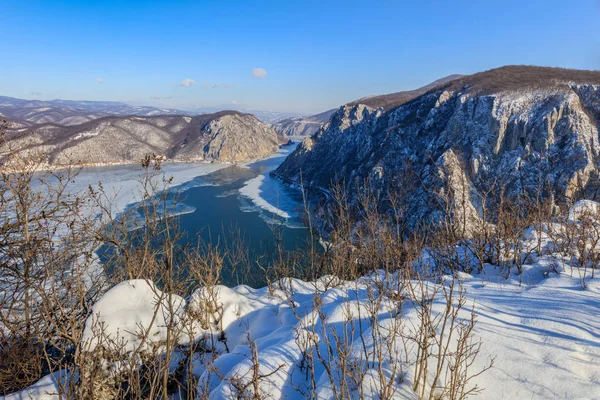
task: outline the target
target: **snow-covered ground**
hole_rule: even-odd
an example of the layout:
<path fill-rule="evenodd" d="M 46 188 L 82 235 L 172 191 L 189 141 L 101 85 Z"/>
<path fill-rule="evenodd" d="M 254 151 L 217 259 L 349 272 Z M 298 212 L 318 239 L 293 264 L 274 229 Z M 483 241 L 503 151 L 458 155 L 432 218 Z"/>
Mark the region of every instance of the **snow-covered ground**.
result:
<path fill-rule="evenodd" d="M 491 267 L 482 275 L 461 275 L 469 303 L 474 303 L 477 315 L 476 336 L 484 342 L 472 371 L 481 368 L 494 356 L 494 366 L 472 382 L 484 389 L 479 398 L 488 399 L 600 399 L 600 285 L 597 279 L 590 281 L 587 291 L 580 288 L 579 279 L 564 272 L 559 275 L 541 278 L 546 268 L 543 260 L 525 271 L 536 282 L 520 285 L 517 277 L 507 280 L 499 277 Z M 263 389 L 275 398 L 301 398 L 295 387 L 309 386 L 300 367 L 302 355 L 297 344 L 298 330 L 304 329 L 287 300 L 270 295 L 267 288 L 256 290 L 243 286 L 233 288 L 219 287 L 219 300 L 224 310 L 224 326 L 231 352 L 220 355 L 213 364 L 222 376 L 244 376 L 252 366 L 248 335 L 258 346 L 261 371 L 265 374 L 284 364 L 282 369 L 263 382 Z M 148 322 L 152 315 L 152 301 L 147 300 L 148 292 L 146 285 L 128 281 L 109 292 L 95 310 L 124 332 L 140 323 Z M 321 295 L 323 309 L 327 315 L 327 329 L 341 329 L 348 308 L 369 307 L 365 280 L 357 287 L 351 283 L 339 288 L 329 290 Z M 315 318 L 311 323 L 324 325 L 320 319 L 311 315 L 315 297 L 314 284 L 294 280 L 295 294 L 291 297 L 297 304 L 297 311 L 305 318 Z M 211 398 L 226 399 L 233 395 L 231 386 L 209 372 L 199 355 L 194 372 L 202 379 L 207 379 L 212 389 Z M 59 397 L 42 395 L 42 390 L 52 392 L 51 378 L 46 377 L 30 390 L 10 396 L 5 399 L 53 399 Z M 329 381 L 322 367 L 316 369 L 319 398 L 332 398 Z M 410 368 L 407 368 L 406 383 L 395 385 L 396 398 L 419 398 L 410 388 Z M 350 348 L 362 348 L 357 334 L 350 342 Z M 121 297 L 124 285 L 130 285 L 127 303 Z M 385 325 L 387 310 L 381 310 L 378 323 Z M 406 318 L 414 318 L 409 310 Z M 138 297 L 134 287 L 140 287 Z"/>
<path fill-rule="evenodd" d="M 480 386 L 486 388 L 482 398 L 500 399 L 599 399 L 600 394 L 600 283 L 597 278 L 590 282 L 586 290 L 581 288 L 578 273 L 571 277 L 568 271 L 563 271 L 560 275 L 552 274 L 547 278 L 542 278 L 551 260 L 545 259 L 525 270 L 527 284 L 519 285 L 518 277 L 514 276 L 510 282 L 498 277 L 493 272 L 483 276 L 467 276 L 464 281 L 464 286 L 475 303 L 478 320 L 476 332 L 483 340 L 482 355 L 496 356 L 494 367 L 478 379 Z"/>
<path fill-rule="evenodd" d="M 543 260 L 526 269 L 526 274 L 533 279 L 532 283 L 520 285 L 516 275 L 507 280 L 500 278 L 492 266 L 482 275 L 461 275 L 462 283 L 467 292 L 467 303 L 474 303 L 477 316 L 475 335 L 483 341 L 481 352 L 472 368 L 475 373 L 494 358 L 494 366 L 474 380 L 473 384 L 485 389 L 479 397 L 487 399 L 600 399 L 600 283 L 597 278 L 584 291 L 579 284 L 579 279 L 564 272 L 559 276 L 542 277 L 547 261 Z M 296 343 L 297 331 L 303 328 L 286 302 L 268 295 L 268 289 L 254 290 L 242 286 L 231 289 L 221 288 L 220 292 L 227 317 L 226 332 L 232 343 L 238 344 L 233 351 L 218 358 L 215 365 L 223 376 L 243 376 L 251 366 L 246 331 L 260 350 L 260 363 L 265 373 L 280 365 L 285 365 L 264 387 L 274 398 L 301 398 L 294 387 L 309 386 L 300 367 L 302 355 Z M 371 302 L 366 292 L 368 280 L 364 280 L 357 288 L 352 282 L 345 287 L 330 290 L 321 295 L 329 327 L 344 326 L 347 308 L 368 307 Z M 299 314 L 309 315 L 314 303 L 315 295 L 313 285 L 296 280 L 293 299 L 298 305 Z M 232 389 L 229 383 L 221 381 L 198 365 L 196 373 L 210 378 L 213 386 L 211 398 L 229 398 Z M 322 399 L 332 398 L 328 377 L 321 367 L 317 372 L 317 392 Z M 419 398 L 410 388 L 410 366 L 404 384 L 396 384 L 396 398 Z M 362 348 L 361 337 L 356 333 L 349 346 L 359 353 Z M 379 315 L 379 324 L 384 325 L 389 321 L 387 309 L 382 309 Z M 414 310 L 410 310 L 404 318 L 415 319 Z M 324 323 L 316 317 L 316 324 Z"/>
<path fill-rule="evenodd" d="M 412 389 L 415 349 L 407 349 L 403 340 L 393 337 L 377 362 L 366 361 L 363 354 L 376 354 L 376 340 L 388 340 L 394 324 L 401 323 L 405 334 L 413 331 L 419 320 L 418 309 L 412 299 L 423 297 L 418 281 L 408 281 L 400 296 L 385 295 L 380 303 L 375 303 L 373 293 L 382 287 L 395 288 L 399 276 L 393 275 L 374 275 L 328 287 L 329 276 L 314 282 L 287 279 L 281 282 L 279 288 L 216 287 L 219 322 L 208 328 L 191 318 L 200 311 L 208 289 L 200 288 L 187 299 L 173 296 L 176 320 L 191 324 L 194 340 L 202 340 L 208 352 L 195 353 L 193 373 L 199 378 L 199 388 L 210 392 L 211 399 L 235 398 L 232 383 L 252 376 L 252 350 L 258 349 L 259 373 L 265 376 L 260 383 L 260 390 L 273 398 L 295 399 L 303 397 L 298 393 L 311 390 L 311 373 L 306 367 L 306 343 L 315 343 L 326 363 L 314 362 L 314 397 L 321 399 L 334 398 L 330 375 L 336 377 L 341 369 L 339 349 L 347 349 L 346 359 L 356 363 L 361 384 L 348 389 L 355 398 L 360 391 L 367 398 L 378 398 L 381 376 L 391 380 L 393 398 L 417 400 L 418 396 Z M 484 399 L 600 399 L 600 278 L 588 276 L 586 288 L 581 287 L 581 270 L 568 266 L 562 257 L 551 252 L 550 242 L 544 241 L 542 255 L 531 258 L 519 276 L 515 267 L 509 277 L 505 278 L 498 267 L 487 264 L 480 274 L 457 273 L 454 277 L 446 276 L 438 283 L 426 282 L 424 286 L 432 289 L 460 285 L 466 292 L 465 306 L 458 317 L 467 320 L 472 306 L 477 316 L 473 339 L 482 341 L 481 350 L 469 371 L 473 374 L 484 368 L 494 359 L 493 367 L 472 380 L 469 385 L 485 389 L 478 396 Z M 94 308 L 94 320 L 101 320 L 111 333 L 138 344 L 135 330 L 143 327 L 158 333 L 148 336 L 159 341 L 164 335 L 160 323 L 151 327 L 154 305 L 164 303 L 164 295 L 144 281 L 130 281 L 119 284 L 104 295 Z M 51 390 L 50 378 L 46 377 L 31 389 L 11 396 L 6 399 L 53 399 L 57 396 L 40 395 L 40 388 Z M 446 304 L 440 290 L 432 300 L 434 314 L 442 313 Z M 189 343 L 190 337 L 182 334 L 181 344 Z M 533 230 L 527 236 L 532 240 Z"/>

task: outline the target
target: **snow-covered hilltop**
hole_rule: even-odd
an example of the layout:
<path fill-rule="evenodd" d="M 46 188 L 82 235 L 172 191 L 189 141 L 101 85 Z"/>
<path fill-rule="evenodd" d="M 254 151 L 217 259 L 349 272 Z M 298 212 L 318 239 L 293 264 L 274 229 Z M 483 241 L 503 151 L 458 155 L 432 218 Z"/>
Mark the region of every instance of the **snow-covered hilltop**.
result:
<path fill-rule="evenodd" d="M 153 153 L 169 160 L 192 161 L 243 162 L 266 157 L 275 153 L 280 145 L 286 141 L 273 130 L 252 115 L 231 111 L 225 111 L 192 117 L 163 115 L 152 117 L 129 116 L 125 117 L 105 117 L 74 126 L 62 126 L 54 124 L 37 125 L 30 128 L 13 130 L 10 134 L 17 137 L 14 142 L 31 154 L 44 153 L 48 163 L 54 165 L 87 164 L 113 164 L 137 162 L 147 155 Z"/>
<path fill-rule="evenodd" d="M 493 186 L 505 188 L 508 195 L 544 193 L 551 193 L 559 205 L 567 199 L 593 194 L 598 186 L 600 106 L 600 72 L 533 67 L 509 66 L 453 80 L 437 86 L 425 94 L 393 109 L 372 108 L 358 101 L 340 108 L 316 135 L 305 140 L 274 173 L 285 180 L 298 183 L 301 176 L 304 185 L 327 189 L 334 180 L 343 181 L 349 193 L 356 194 L 356 184 L 368 180 L 373 187 L 387 192 L 400 189 L 405 195 L 412 226 L 435 215 L 439 209 L 436 198 L 448 188 L 449 182 L 461 181 L 474 212 L 483 194 Z"/>

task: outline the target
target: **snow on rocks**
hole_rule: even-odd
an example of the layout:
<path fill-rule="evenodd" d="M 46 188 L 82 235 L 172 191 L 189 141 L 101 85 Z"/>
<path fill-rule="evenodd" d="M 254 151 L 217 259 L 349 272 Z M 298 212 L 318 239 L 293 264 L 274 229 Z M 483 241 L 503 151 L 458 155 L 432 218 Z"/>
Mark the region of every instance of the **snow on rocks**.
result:
<path fill-rule="evenodd" d="M 600 151 L 597 141 L 600 105 L 597 88 L 587 84 L 572 89 L 564 82 L 558 87 L 550 82 L 538 88 L 515 88 L 505 91 L 501 87 L 480 91 L 478 78 L 473 76 L 454 88 L 439 88 L 383 114 L 371 113 L 368 118 L 361 112 L 352 112 L 348 106 L 341 108 L 315 136 L 304 141 L 273 173 L 287 182 L 302 183 L 308 187 L 329 187 L 333 181 L 346 182 L 343 186 L 349 199 L 357 200 L 363 185 L 355 185 L 355 181 L 370 182 L 375 167 L 384 166 L 381 178 L 371 182 L 372 190 L 380 190 L 383 196 L 390 187 L 403 192 L 407 199 L 407 229 L 414 230 L 426 221 L 435 222 L 441 209 L 437 205 L 438 188 L 446 189 L 458 177 L 467 190 L 461 189 L 458 193 L 468 193 L 466 207 L 479 209 L 478 204 L 487 192 L 493 180 L 495 188 L 504 187 L 506 199 L 514 200 L 524 193 L 533 196 L 539 190 L 551 189 L 557 199 L 574 197 L 574 189 L 592 184 L 591 178 L 598 170 L 597 155 Z M 404 185 L 401 177 L 412 175 L 423 177 L 420 185 Z M 491 70 L 479 76 L 499 83 L 496 73 L 502 70 Z M 447 176 L 434 173 L 431 163 L 442 168 Z M 547 177 L 547 184 L 540 182 L 539 175 Z M 454 154 L 453 160 L 448 159 L 448 154 Z M 465 202 L 455 199 L 459 205 Z"/>
<path fill-rule="evenodd" d="M 580 200 L 573 205 L 570 209 L 568 215 L 568 221 L 572 223 L 572 222 L 576 222 L 581 221 L 582 218 L 589 218 L 594 217 L 600 215 L 600 204 L 594 201 L 588 200 Z"/>
<path fill-rule="evenodd" d="M 226 352 L 234 349 L 239 345 L 247 345 L 249 337 L 260 337 L 265 335 L 265 330 L 269 331 L 280 324 L 276 316 L 280 308 L 286 304 L 282 298 L 265 295 L 266 289 L 253 289 L 244 285 L 233 288 L 219 285 L 212 288 L 199 288 L 190 297 L 188 311 L 197 321 L 196 333 L 206 341 L 213 350 Z M 226 340 L 219 339 L 222 335 Z"/>
<path fill-rule="evenodd" d="M 66 397 L 58 395 L 59 388 L 64 381 L 65 371 L 61 371 L 45 376 L 28 388 L 1 398 L 5 400 L 58 400 Z"/>
<path fill-rule="evenodd" d="M 167 330 L 181 322 L 185 307 L 185 301 L 182 297 L 165 293 L 158 289 L 152 282 L 141 279 L 124 281 L 116 285 L 103 295 L 98 302 L 94 304 L 91 315 L 86 322 L 82 340 L 84 349 L 91 351 L 102 341 L 107 339 L 122 344 L 124 351 L 135 351 L 141 347 L 149 346 L 153 343 L 159 343 L 167 339 Z"/>

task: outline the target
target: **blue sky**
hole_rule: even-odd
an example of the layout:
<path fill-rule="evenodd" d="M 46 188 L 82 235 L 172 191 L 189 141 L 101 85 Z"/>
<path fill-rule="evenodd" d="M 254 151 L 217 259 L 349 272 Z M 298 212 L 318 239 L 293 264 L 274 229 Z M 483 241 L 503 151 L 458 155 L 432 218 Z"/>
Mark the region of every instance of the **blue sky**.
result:
<path fill-rule="evenodd" d="M 212 106 L 281 111 L 320 112 L 364 96 L 416 88 L 444 76 L 455 73 L 467 74 L 508 64 L 530 64 L 585 69 L 600 69 L 600 0 L 492 1 L 350 1 L 279 0 L 275 1 L 191 1 L 1 0 L 0 95 L 24 98 L 110 100 L 184 108 Z"/>

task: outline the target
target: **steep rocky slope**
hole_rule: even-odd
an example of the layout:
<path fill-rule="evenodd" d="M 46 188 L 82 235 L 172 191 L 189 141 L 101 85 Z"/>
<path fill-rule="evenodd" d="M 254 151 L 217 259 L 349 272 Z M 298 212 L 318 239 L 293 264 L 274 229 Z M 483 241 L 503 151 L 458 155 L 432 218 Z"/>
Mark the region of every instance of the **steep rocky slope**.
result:
<path fill-rule="evenodd" d="M 128 117 L 106 117 L 75 126 L 62 126 L 54 124 L 46 124 L 13 130 L 10 134 L 15 145 L 30 153 L 42 153 L 46 155 L 48 163 L 53 165 L 119 163 L 135 162 L 152 153 L 174 160 L 192 160 L 230 162 L 241 162 L 265 157 L 274 153 L 286 140 L 278 136 L 276 132 L 250 114 L 244 114 L 232 111 L 224 111 L 219 113 L 190 117 L 186 116 Z"/>
<path fill-rule="evenodd" d="M 356 192 L 356 183 L 367 180 L 371 186 L 385 192 L 393 190 L 405 195 L 408 208 L 409 224 L 414 227 L 420 222 L 435 217 L 440 210 L 439 196 L 450 189 L 462 194 L 456 203 L 467 203 L 463 210 L 471 218 L 476 218 L 483 193 L 493 187 L 496 195 L 503 186 L 510 197 L 524 193 L 535 194 L 541 188 L 544 193 L 551 192 L 558 204 L 576 196 L 592 197 L 598 187 L 600 104 L 600 72 L 511 66 L 484 72 L 442 84 L 410 102 L 389 110 L 372 108 L 362 103 L 349 104 L 340 108 L 316 135 L 305 140 L 274 173 L 288 182 L 299 182 L 301 176 L 304 184 L 325 189 L 335 180 L 342 181 L 349 193 Z"/>
<path fill-rule="evenodd" d="M 437 86 L 460 78 L 463 76 L 455 74 L 440 79 L 420 88 L 414 90 L 398 92 L 382 95 L 365 97 L 347 104 L 351 106 L 359 104 L 363 104 L 373 108 L 382 108 L 386 110 L 397 107 L 408 102 L 425 93 Z M 319 114 L 303 117 L 296 117 L 284 119 L 271 125 L 278 133 L 288 136 L 312 136 L 322 127 L 338 109 L 332 109 Z"/>

